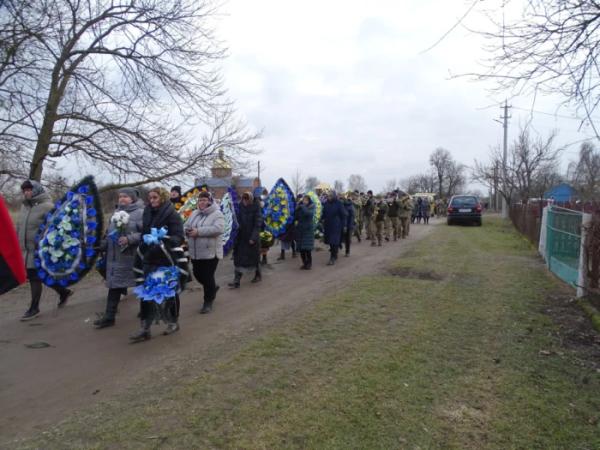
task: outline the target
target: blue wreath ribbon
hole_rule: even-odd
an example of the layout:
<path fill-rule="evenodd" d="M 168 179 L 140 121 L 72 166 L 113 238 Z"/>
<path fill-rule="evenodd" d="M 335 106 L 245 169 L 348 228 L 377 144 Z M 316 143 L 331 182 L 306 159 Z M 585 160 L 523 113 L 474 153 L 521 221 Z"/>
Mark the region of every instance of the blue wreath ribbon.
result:
<path fill-rule="evenodd" d="M 155 245 L 160 243 L 167 235 L 167 230 L 164 226 L 159 229 L 152 227 L 150 234 L 143 234 L 143 240 L 146 245 Z"/>

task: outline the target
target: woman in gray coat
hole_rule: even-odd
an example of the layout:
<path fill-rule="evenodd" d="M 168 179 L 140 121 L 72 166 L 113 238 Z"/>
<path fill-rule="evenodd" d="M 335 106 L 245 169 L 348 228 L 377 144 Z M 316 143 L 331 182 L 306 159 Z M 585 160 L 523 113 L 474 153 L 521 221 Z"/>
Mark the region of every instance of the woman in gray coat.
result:
<path fill-rule="evenodd" d="M 42 282 L 38 275 L 34 262 L 34 255 L 37 241 L 36 237 L 47 213 L 53 209 L 54 205 L 50 197 L 45 191 L 41 184 L 33 180 L 26 180 L 21 186 L 24 199 L 21 209 L 17 227 L 19 241 L 26 267 L 31 290 L 31 303 L 29 308 L 21 318 L 22 321 L 30 320 L 39 314 L 39 304 L 42 293 Z M 63 287 L 55 285 L 51 288 L 59 294 L 58 308 L 65 305 L 69 297 L 74 292 Z"/>
<path fill-rule="evenodd" d="M 133 269 L 137 246 L 140 242 L 142 227 L 142 220 L 144 204 L 138 197 L 137 191 L 131 188 L 119 189 L 117 210 L 110 221 L 107 232 L 107 238 L 101 242 L 101 246 L 106 252 L 106 285 L 108 289 L 106 308 L 104 315 L 93 323 L 97 329 L 109 327 L 114 325 L 119 302 L 122 295 L 127 295 L 127 287 L 132 287 L 136 285 Z M 118 227 L 116 219 L 118 215 L 125 216 L 127 223 Z"/>
<path fill-rule="evenodd" d="M 184 230 L 188 240 L 188 246 L 193 268 L 194 277 L 203 286 L 204 294 L 204 302 L 200 313 L 205 314 L 211 311 L 219 288 L 215 281 L 215 273 L 219 260 L 223 258 L 223 247 L 222 236 L 225 226 L 224 216 L 208 192 L 200 192 L 198 202 L 198 209 L 194 211 L 185 224 Z"/>

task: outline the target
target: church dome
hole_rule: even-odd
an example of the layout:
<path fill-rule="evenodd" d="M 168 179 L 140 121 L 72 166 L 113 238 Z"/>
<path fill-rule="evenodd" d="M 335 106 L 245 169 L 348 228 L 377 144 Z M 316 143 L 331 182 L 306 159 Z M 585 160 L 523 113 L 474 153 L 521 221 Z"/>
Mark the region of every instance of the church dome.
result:
<path fill-rule="evenodd" d="M 222 149 L 218 150 L 218 154 L 213 163 L 213 169 L 232 169 L 232 167 L 228 160 L 225 157 L 224 152 Z"/>

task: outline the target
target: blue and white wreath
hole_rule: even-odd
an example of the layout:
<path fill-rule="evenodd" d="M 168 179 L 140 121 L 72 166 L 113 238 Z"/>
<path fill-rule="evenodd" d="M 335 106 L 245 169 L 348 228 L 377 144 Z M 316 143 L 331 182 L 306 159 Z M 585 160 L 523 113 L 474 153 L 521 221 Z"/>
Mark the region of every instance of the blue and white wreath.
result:
<path fill-rule="evenodd" d="M 39 277 L 47 286 L 58 285 L 65 287 L 76 283 L 93 267 L 97 256 L 96 245 L 102 232 L 102 223 L 100 202 L 96 186 L 93 177 L 88 176 L 71 188 L 60 201 L 56 202 L 54 209 L 47 214 L 37 236 L 37 245 L 35 255 L 35 263 Z"/>

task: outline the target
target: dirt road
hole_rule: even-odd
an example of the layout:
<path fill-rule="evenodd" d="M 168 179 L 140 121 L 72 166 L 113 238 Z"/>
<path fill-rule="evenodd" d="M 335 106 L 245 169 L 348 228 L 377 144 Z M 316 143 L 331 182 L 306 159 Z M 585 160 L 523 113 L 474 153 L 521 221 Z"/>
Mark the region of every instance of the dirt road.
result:
<path fill-rule="evenodd" d="M 403 241 L 386 243 L 381 247 L 370 247 L 368 241 L 353 245 L 351 258 L 341 257 L 334 267 L 325 266 L 329 254 L 325 250 L 313 253 L 313 271 L 301 271 L 299 258 L 275 262 L 279 249 L 274 247 L 269 253 L 270 265 L 265 269 L 262 283 L 251 284 L 249 276 L 243 277 L 241 290 L 229 290 L 226 285 L 232 274 L 232 262 L 228 258 L 221 262 L 216 276 L 221 287 L 213 313 L 206 315 L 198 314 L 202 301 L 201 287 L 194 283 L 182 294 L 181 331 L 171 336 L 160 336 L 163 325 L 153 326 L 153 339 L 136 345 L 128 344 L 128 335 L 139 327 L 136 315 L 139 309 L 137 300 L 131 295 L 121 304 L 116 326 L 101 330 L 94 329 L 92 323 L 105 304 L 106 290 L 97 274 L 89 276 L 75 287 L 75 293 L 65 308 L 56 310 L 56 294 L 45 289 L 41 306 L 42 314 L 30 322 L 20 322 L 19 318 L 28 306 L 29 293 L 28 286 L 24 286 L 0 298 L 0 426 L 0 447 L 13 439 L 37 433 L 79 409 L 110 398 L 135 383 L 148 369 L 168 364 L 175 359 L 197 354 L 226 335 L 251 333 L 254 326 L 285 319 L 289 314 L 317 299 L 342 287 L 359 276 L 380 271 L 392 260 L 400 257 L 413 241 L 423 238 L 436 223 L 433 219 L 430 225 L 414 225 L 410 237 Z M 31 349 L 28 345 L 47 342 L 47 347 Z"/>

